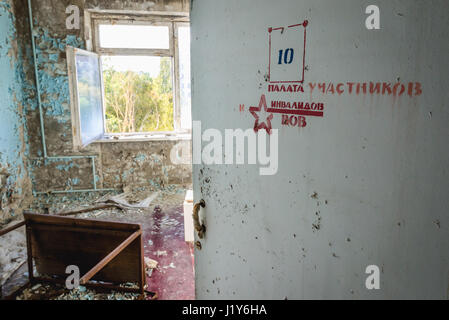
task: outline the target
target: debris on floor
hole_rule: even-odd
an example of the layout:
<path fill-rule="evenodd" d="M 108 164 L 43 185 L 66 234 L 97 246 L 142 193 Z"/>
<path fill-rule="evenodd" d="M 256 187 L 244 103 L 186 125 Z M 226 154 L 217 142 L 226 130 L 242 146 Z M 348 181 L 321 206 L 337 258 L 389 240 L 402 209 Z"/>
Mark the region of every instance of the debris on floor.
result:
<path fill-rule="evenodd" d="M 171 268 L 175 269 L 176 268 L 174 264 L 173 263 L 172 261 L 168 266 L 163 266 L 164 269 Z"/>
<path fill-rule="evenodd" d="M 69 290 L 60 285 L 54 284 L 38 284 L 30 288 L 23 290 L 21 294 L 16 297 L 16 300 L 135 300 L 139 299 L 139 294 L 135 293 L 113 292 L 107 292 L 101 293 L 83 286 L 79 286 L 77 289 Z"/>
<path fill-rule="evenodd" d="M 159 192 L 153 192 L 148 195 L 144 195 L 142 200 L 142 193 L 140 193 L 140 197 L 136 197 L 136 194 L 128 191 L 118 195 L 107 195 L 97 200 L 96 203 L 114 203 L 122 207 L 129 208 L 144 209 L 149 207 L 152 201 L 158 197 Z"/>
<path fill-rule="evenodd" d="M 154 269 L 157 268 L 158 262 L 155 260 L 151 259 L 147 257 L 143 258 L 145 259 L 145 263 L 146 267 L 150 269 Z"/>
<path fill-rule="evenodd" d="M 145 261 L 146 273 L 148 277 L 151 277 L 153 270 L 154 269 L 156 269 L 158 265 L 158 262 L 155 260 L 151 259 L 147 257 L 144 258 Z"/>
<path fill-rule="evenodd" d="M 24 231 L 24 228 L 20 228 L 2 236 L 0 239 L 0 286 L 2 286 L 6 281 L 26 260 L 26 239 Z"/>
<path fill-rule="evenodd" d="M 159 251 L 159 250 L 153 253 L 157 256 L 165 256 L 167 255 L 167 251 L 163 250 L 165 251 Z"/>

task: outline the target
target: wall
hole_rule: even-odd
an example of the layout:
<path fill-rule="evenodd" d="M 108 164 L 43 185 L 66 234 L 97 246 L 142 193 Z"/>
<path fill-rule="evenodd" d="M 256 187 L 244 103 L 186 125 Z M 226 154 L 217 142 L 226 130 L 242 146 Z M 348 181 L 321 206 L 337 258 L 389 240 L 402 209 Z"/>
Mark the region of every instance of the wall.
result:
<path fill-rule="evenodd" d="M 449 50 L 449 6 L 447 1 L 368 1 L 350 0 L 328 1 L 320 0 L 246 1 L 195 0 L 192 5 L 191 18 L 192 38 L 193 120 L 201 120 L 203 133 L 207 128 L 252 129 L 256 120 L 249 110 L 250 106 L 258 106 L 263 93 L 270 108 L 272 101 L 324 103 L 324 116 L 305 116 L 306 126 L 283 125 L 281 114 L 274 113 L 271 125 L 279 134 L 279 167 L 276 175 L 260 176 L 258 165 L 194 165 L 194 198 L 205 200 L 206 238 L 200 240 L 203 248 L 195 252 L 197 297 L 201 299 L 257 298 L 264 299 L 338 298 L 346 299 L 413 298 L 449 299 L 449 151 L 448 146 L 449 126 L 447 54 Z M 269 58 L 269 27 L 285 27 L 301 23 L 308 19 L 307 31 L 304 92 L 269 92 L 267 80 Z M 380 8 L 381 30 L 365 29 L 365 7 L 376 3 Z M 367 265 L 379 266 L 380 290 L 368 290 L 365 286 Z M 324 93 L 316 83 L 326 83 Z M 354 86 L 350 93 L 348 83 L 362 83 Z M 387 88 L 376 91 L 377 83 Z M 409 95 L 408 82 L 414 83 Z M 363 83 L 367 83 L 367 91 L 363 93 Z M 399 82 L 396 93 L 391 90 Z"/>
<path fill-rule="evenodd" d="M 66 6 L 77 5 L 83 15 L 84 9 L 150 11 L 189 11 L 188 2 L 180 0 L 150 1 L 106 1 L 32 0 L 34 20 L 34 31 L 36 35 L 36 47 L 40 82 L 42 89 L 41 95 L 48 156 L 97 155 L 95 177 L 98 188 L 121 188 L 128 185 L 139 186 L 156 186 L 191 182 L 191 167 L 184 165 L 172 165 L 169 156 L 171 148 L 176 142 L 172 141 L 156 142 L 138 142 L 94 144 L 77 153 L 73 152 L 70 110 L 70 103 L 65 49 L 67 45 L 85 49 L 83 21 L 80 30 L 66 30 Z M 46 192 L 52 190 L 93 189 L 93 175 L 91 159 L 43 159 L 43 155 L 38 108 L 35 104 L 27 114 L 29 130 L 31 164 L 34 190 L 38 192 Z M 22 0 L 25 9 L 20 17 L 27 22 L 27 2 Z M 24 29 L 23 34 L 29 36 Z"/>
<path fill-rule="evenodd" d="M 1 191 L 0 208 L 0 224 L 20 215 L 30 196 L 31 186 L 27 168 L 27 157 L 29 153 L 27 141 L 27 132 L 26 123 L 23 115 L 26 109 L 33 103 L 33 99 L 28 96 L 29 92 L 24 83 L 25 76 L 23 60 L 27 53 L 18 45 L 15 12 L 12 0 L 1 0 L 0 5 L 0 113 L 0 187 Z"/>

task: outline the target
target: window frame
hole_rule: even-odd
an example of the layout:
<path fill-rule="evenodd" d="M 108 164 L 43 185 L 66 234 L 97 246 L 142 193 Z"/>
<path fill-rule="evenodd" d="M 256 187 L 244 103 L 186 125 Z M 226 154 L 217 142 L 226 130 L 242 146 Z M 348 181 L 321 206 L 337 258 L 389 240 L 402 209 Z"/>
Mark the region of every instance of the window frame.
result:
<path fill-rule="evenodd" d="M 144 20 L 118 19 L 106 19 L 93 19 L 94 41 L 93 51 L 100 55 L 130 55 L 134 56 L 138 55 L 147 56 L 157 56 L 174 58 L 173 35 L 173 30 L 175 27 L 173 22 L 167 22 L 161 21 L 153 22 Z M 164 26 L 168 27 L 169 33 L 169 49 L 156 49 L 134 48 L 103 48 L 100 46 L 99 27 L 101 24 L 110 25 L 130 25 L 153 26 Z"/>
<path fill-rule="evenodd" d="M 103 94 L 103 112 L 105 118 L 106 112 L 106 107 L 104 95 L 103 71 L 101 61 L 101 56 L 112 56 L 116 55 L 125 56 L 152 56 L 167 57 L 171 58 L 172 63 L 173 109 L 173 131 L 160 131 L 125 133 L 108 133 L 106 130 L 106 120 L 104 117 L 104 134 L 102 138 L 94 142 L 124 142 L 137 141 L 160 140 L 186 140 L 191 138 L 191 129 L 185 129 L 181 128 L 181 111 L 179 58 L 178 35 L 178 27 L 190 26 L 190 20 L 187 14 L 169 14 L 165 15 L 155 14 L 131 15 L 126 14 L 89 12 L 86 21 L 86 39 L 88 51 L 98 55 L 100 62 L 101 83 Z M 99 28 L 100 24 L 160 26 L 167 26 L 169 31 L 169 49 L 120 48 L 104 48 L 100 47 Z"/>

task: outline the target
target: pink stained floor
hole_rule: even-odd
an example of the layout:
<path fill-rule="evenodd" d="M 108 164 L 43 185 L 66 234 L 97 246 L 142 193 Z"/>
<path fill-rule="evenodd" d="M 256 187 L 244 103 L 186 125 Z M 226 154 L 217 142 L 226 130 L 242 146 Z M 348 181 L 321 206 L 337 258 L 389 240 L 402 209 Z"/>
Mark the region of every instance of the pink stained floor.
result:
<path fill-rule="evenodd" d="M 159 300 L 195 300 L 194 258 L 193 253 L 193 245 L 185 242 L 184 237 L 184 227 L 183 206 L 172 209 L 156 208 L 150 217 L 151 221 L 147 221 L 143 225 L 144 256 L 158 261 L 158 268 L 153 270 L 151 277 L 146 278 L 148 286 L 147 290 L 157 292 Z"/>

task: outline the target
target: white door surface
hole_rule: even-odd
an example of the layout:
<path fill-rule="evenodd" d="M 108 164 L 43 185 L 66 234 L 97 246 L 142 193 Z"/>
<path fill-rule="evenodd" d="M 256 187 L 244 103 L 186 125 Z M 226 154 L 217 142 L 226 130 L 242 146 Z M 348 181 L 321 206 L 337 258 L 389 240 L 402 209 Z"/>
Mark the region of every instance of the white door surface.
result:
<path fill-rule="evenodd" d="M 206 227 L 205 237 L 194 239 L 202 244 L 195 252 L 196 292 L 198 299 L 332 299 L 449 298 L 449 79 L 448 68 L 449 46 L 449 9 L 447 1 L 374 1 L 380 10 L 380 29 L 367 29 L 365 8 L 372 2 L 353 0 L 326 1 L 322 0 L 196 0 L 192 2 L 191 21 L 192 90 L 194 175 L 194 202 L 204 199 L 206 207 L 199 212 Z M 258 148 L 267 146 L 266 154 L 270 154 L 271 170 L 260 170 L 268 166 L 266 159 L 255 153 L 256 160 L 247 154 L 250 147 L 245 144 L 243 165 L 234 157 L 243 155 L 233 144 L 234 159 L 226 158 L 226 129 L 258 131 Z M 266 136 L 271 139 L 266 145 L 259 142 Z M 274 151 L 277 144 L 278 153 L 277 166 Z"/>

